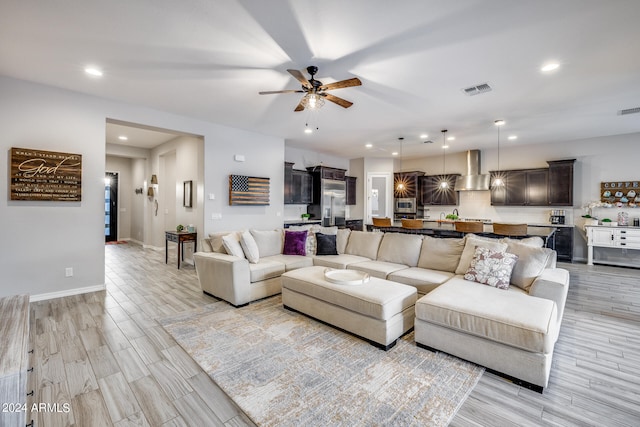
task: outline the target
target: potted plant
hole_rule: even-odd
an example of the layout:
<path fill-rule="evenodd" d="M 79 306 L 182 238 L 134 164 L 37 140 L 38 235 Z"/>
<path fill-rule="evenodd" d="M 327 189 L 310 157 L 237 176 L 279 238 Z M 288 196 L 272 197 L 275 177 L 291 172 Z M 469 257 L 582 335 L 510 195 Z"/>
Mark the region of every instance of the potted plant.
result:
<path fill-rule="evenodd" d="M 301 217 L 303 221 L 308 221 L 311 216 L 309 213 L 304 213 L 300 215 L 302 216 Z"/>
<path fill-rule="evenodd" d="M 176 229 L 177 232 L 182 232 L 184 230 L 184 226 L 181 224 L 177 226 Z"/>
<path fill-rule="evenodd" d="M 452 220 L 457 220 L 459 218 L 458 215 L 454 214 L 447 214 L 445 217 L 445 219 Z"/>

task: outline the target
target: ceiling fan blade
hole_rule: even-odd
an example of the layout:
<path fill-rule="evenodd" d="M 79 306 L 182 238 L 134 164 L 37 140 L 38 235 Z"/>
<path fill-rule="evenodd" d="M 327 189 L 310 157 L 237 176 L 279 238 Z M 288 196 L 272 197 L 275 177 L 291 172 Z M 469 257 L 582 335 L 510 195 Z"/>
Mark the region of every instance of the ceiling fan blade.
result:
<path fill-rule="evenodd" d="M 335 96 L 330 94 L 322 94 L 326 99 L 339 105 L 345 108 L 348 108 L 353 105 L 353 103 L 344 99 Z"/>
<path fill-rule="evenodd" d="M 294 110 L 295 112 L 299 112 L 304 110 L 304 106 L 302 104 L 302 100 L 301 100 Z"/>
<path fill-rule="evenodd" d="M 350 79 L 344 80 L 320 86 L 319 90 L 330 90 L 349 87 L 362 85 L 361 81 L 357 78 L 352 78 Z"/>
<path fill-rule="evenodd" d="M 290 69 L 286 70 L 295 78 L 305 87 L 310 88 L 312 88 L 312 86 L 307 79 L 302 73 L 300 70 Z"/>
<path fill-rule="evenodd" d="M 300 90 L 281 90 L 279 91 L 262 91 L 258 93 L 261 95 L 273 94 L 288 93 L 304 93 L 304 91 Z"/>

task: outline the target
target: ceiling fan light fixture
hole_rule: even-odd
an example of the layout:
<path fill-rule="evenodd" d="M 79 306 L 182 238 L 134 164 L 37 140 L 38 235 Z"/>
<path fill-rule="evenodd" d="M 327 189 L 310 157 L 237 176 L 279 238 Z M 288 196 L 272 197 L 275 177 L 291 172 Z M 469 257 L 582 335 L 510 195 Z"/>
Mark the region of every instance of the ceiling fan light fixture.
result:
<path fill-rule="evenodd" d="M 302 106 L 306 109 L 311 110 L 318 110 L 324 105 L 325 101 L 323 97 L 315 93 L 308 93 L 303 96 L 301 102 Z"/>

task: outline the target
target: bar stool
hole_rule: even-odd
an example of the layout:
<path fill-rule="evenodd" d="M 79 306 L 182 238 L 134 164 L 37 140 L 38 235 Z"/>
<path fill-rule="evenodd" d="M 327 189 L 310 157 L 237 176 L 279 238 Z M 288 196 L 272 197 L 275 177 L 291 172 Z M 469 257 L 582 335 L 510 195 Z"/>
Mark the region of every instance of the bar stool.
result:
<path fill-rule="evenodd" d="M 482 233 L 484 230 L 484 224 L 479 221 L 455 221 L 454 223 L 456 231 L 468 233 Z"/>
<path fill-rule="evenodd" d="M 517 224 L 497 223 L 493 223 L 493 233 L 498 235 L 511 236 L 527 236 L 527 224 Z"/>
<path fill-rule="evenodd" d="M 401 223 L 402 228 L 415 229 L 422 229 L 424 224 L 423 225 L 423 220 L 415 219 L 403 219 L 402 218 Z"/>
<path fill-rule="evenodd" d="M 382 218 L 379 218 L 373 217 L 372 220 L 374 226 L 383 227 L 391 227 L 392 225 L 391 218 L 386 217 Z"/>

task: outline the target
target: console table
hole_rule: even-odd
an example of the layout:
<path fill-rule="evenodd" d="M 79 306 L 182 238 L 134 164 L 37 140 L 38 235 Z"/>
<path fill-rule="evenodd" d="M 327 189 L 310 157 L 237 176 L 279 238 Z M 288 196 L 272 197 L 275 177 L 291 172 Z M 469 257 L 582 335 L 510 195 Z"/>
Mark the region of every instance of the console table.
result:
<path fill-rule="evenodd" d="M 589 226 L 585 226 L 587 236 L 588 258 L 587 265 L 593 265 L 593 247 L 603 247 L 640 250 L 640 228 L 634 227 L 627 227 Z"/>
<path fill-rule="evenodd" d="M 165 231 L 165 264 L 169 263 L 168 262 L 168 242 L 174 242 L 178 244 L 177 261 L 177 268 L 180 269 L 181 260 L 184 261 L 184 246 L 183 246 L 185 242 L 194 242 L 194 254 L 197 250 L 197 232 L 189 232 Z"/>

